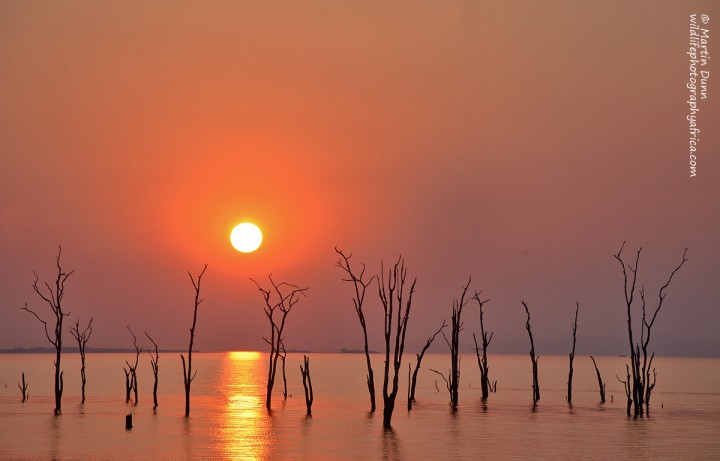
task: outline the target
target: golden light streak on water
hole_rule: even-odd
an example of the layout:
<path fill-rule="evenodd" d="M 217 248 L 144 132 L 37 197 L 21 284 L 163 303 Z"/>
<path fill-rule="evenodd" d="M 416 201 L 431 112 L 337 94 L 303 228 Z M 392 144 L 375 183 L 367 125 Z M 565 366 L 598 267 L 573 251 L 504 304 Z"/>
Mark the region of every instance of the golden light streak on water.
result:
<path fill-rule="evenodd" d="M 267 459 L 271 447 L 270 418 L 265 408 L 261 397 L 264 385 L 262 378 L 265 374 L 263 369 L 264 362 L 260 360 L 262 356 L 259 352 L 245 351 L 236 351 L 226 355 L 222 364 L 219 385 L 222 392 L 226 393 L 226 404 L 219 423 L 220 429 L 219 433 L 221 441 L 224 458 L 229 459 L 258 460 Z"/>

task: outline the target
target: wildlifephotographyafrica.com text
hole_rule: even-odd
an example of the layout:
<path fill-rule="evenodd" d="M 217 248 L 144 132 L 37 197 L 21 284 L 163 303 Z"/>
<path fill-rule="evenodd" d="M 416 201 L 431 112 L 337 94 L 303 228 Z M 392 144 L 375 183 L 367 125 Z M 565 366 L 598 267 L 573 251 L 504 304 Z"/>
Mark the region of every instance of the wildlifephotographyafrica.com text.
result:
<path fill-rule="evenodd" d="M 689 19 L 689 45 L 687 53 L 689 57 L 689 77 L 686 86 L 689 91 L 689 97 L 687 101 L 689 112 L 686 118 L 689 125 L 689 165 L 691 178 L 697 176 L 699 135 L 701 131 L 699 127 L 699 114 L 701 102 L 708 98 L 708 84 L 710 77 L 710 70 L 706 67 L 710 59 L 709 48 L 710 28 L 706 28 L 711 18 L 705 14 L 690 14 Z"/>

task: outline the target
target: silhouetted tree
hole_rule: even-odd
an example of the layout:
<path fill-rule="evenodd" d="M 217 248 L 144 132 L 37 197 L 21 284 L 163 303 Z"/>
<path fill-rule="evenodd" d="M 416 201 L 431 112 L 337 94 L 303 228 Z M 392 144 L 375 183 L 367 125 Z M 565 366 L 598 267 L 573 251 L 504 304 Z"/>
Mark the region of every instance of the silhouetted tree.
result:
<path fill-rule="evenodd" d="M 148 350 L 148 352 L 150 355 L 150 361 L 154 376 L 153 397 L 154 407 L 152 408 L 157 408 L 158 404 L 157 394 L 158 384 L 159 360 L 159 354 L 158 347 L 156 343 L 150 335 L 145 331 L 146 337 L 152 342 L 155 351 L 153 356 L 152 351 Z"/>
<path fill-rule="evenodd" d="M 385 361 L 384 368 L 383 395 L 384 406 L 383 411 L 383 428 L 391 429 L 391 421 L 398 389 L 399 372 L 405 345 L 405 339 L 416 279 L 412 282 L 407 299 L 404 304 L 405 287 L 407 272 L 404 260 L 400 255 L 392 270 L 388 270 L 386 280 L 383 262 L 378 277 L 378 292 L 384 311 Z M 392 366 L 393 372 L 392 385 L 390 388 L 390 358 L 391 348 L 393 353 Z M 395 328 L 394 337 L 394 345 L 391 347 L 391 337 Z M 395 324 L 393 320 L 394 315 L 398 315 Z"/>
<path fill-rule="evenodd" d="M 125 376 L 126 403 L 130 402 L 131 398 L 132 387 L 131 374 L 131 369 L 123 367 L 123 369 Z M 129 364 L 126 360 L 126 362 L 127 363 L 129 368 Z"/>
<path fill-rule="evenodd" d="M 128 330 L 133 337 L 134 343 L 134 347 L 136 352 L 134 365 L 131 365 L 127 360 L 126 362 L 128 369 L 126 372 L 126 402 L 130 401 L 130 392 L 134 392 L 134 404 L 138 405 L 138 393 L 137 372 L 137 368 L 139 361 L 139 357 L 144 348 L 138 345 L 136 336 L 129 326 L 126 326 Z"/>
<path fill-rule="evenodd" d="M 595 359 L 591 356 L 590 357 L 593 362 L 595 369 L 598 381 L 600 397 L 601 399 L 601 403 L 605 403 L 605 384 L 604 384 L 599 370 L 596 363 Z"/>
<path fill-rule="evenodd" d="M 491 331 L 489 336 L 484 327 L 484 313 L 483 308 L 484 304 L 490 301 L 489 299 L 481 300 L 480 295 L 483 291 L 475 292 L 473 297 L 477 302 L 479 306 L 481 335 L 482 341 L 482 358 L 480 355 L 480 351 L 475 334 L 473 333 L 476 354 L 481 376 L 481 383 L 482 399 L 484 400 L 488 398 L 489 392 L 493 390 L 489 380 L 489 369 L 487 355 L 487 350 L 494 333 Z"/>
<path fill-rule="evenodd" d="M 203 269 L 196 279 L 193 276 L 188 270 L 188 273 L 195 291 L 193 322 L 190 331 L 190 335 L 187 364 L 185 358 L 181 353 L 181 358 L 183 366 L 183 374 L 185 394 L 185 417 L 189 416 L 190 410 L 190 396 L 191 384 L 198 372 L 192 373 L 192 354 L 197 317 L 198 307 L 203 301 L 200 297 L 201 280 L 208 266 L 206 263 Z"/>
<path fill-rule="evenodd" d="M 573 337 L 572 349 L 569 355 L 569 371 L 568 384 L 567 399 L 568 403 L 572 403 L 572 392 L 573 368 L 573 364 L 575 353 L 576 340 L 577 322 L 578 315 L 579 309 L 579 302 L 576 302 L 576 310 L 572 333 Z"/>
<path fill-rule="evenodd" d="M 640 342 L 635 342 L 633 334 L 632 315 L 632 307 L 636 290 L 638 266 L 642 247 L 638 249 L 634 266 L 625 263 L 622 258 L 625 241 L 621 248 L 614 257 L 621 265 L 624 278 L 624 292 L 627 310 L 628 335 L 631 361 L 630 365 L 631 373 L 626 385 L 630 387 L 630 392 L 634 416 L 641 416 L 649 411 L 649 400 L 656 381 L 656 374 L 652 364 L 654 357 L 654 351 L 648 358 L 648 348 L 651 336 L 651 329 L 664 302 L 670 282 L 677 271 L 683 266 L 686 261 L 687 248 L 684 250 L 680 264 L 673 270 L 665 284 L 660 288 L 657 306 L 650 316 L 647 312 L 644 285 L 638 289 L 641 300 Z M 628 278 L 628 271 L 632 272 L 632 277 Z M 631 415 L 629 407 L 627 416 Z M 652 382 L 650 376 L 652 370 Z"/>
<path fill-rule="evenodd" d="M 300 366 L 303 382 L 307 412 L 306 415 L 311 417 L 312 413 L 312 406 L 314 398 L 313 393 L 312 384 L 310 375 L 309 358 L 306 356 L 304 356 L 303 361 L 303 365 Z"/>
<path fill-rule="evenodd" d="M 447 325 L 444 319 L 441 327 L 430 337 L 428 339 L 419 354 L 415 354 L 417 359 L 415 368 L 412 374 L 412 379 L 409 375 L 409 380 L 408 409 L 412 409 L 412 404 L 415 400 L 415 391 L 416 387 L 417 377 L 421 364 L 424 355 L 438 334 L 440 334 Z"/>
<path fill-rule="evenodd" d="M 629 417 L 630 415 L 633 404 L 632 387 L 630 371 L 630 368 L 628 364 L 626 364 L 626 380 L 622 380 L 616 374 L 616 379 L 624 385 L 624 389 L 627 399 L 627 413 Z"/>
<path fill-rule="evenodd" d="M 411 411 L 412 409 L 413 402 L 411 396 L 411 374 L 412 368 L 410 362 L 408 362 L 408 377 L 407 398 L 407 407 L 408 411 Z"/>
<path fill-rule="evenodd" d="M 530 315 L 528 307 L 523 299 L 522 303 L 525 309 L 527 316 L 526 324 L 526 328 L 528 332 L 531 347 L 529 352 L 531 357 L 533 373 L 533 402 L 535 406 L 540 398 L 539 386 L 538 377 L 538 364 L 539 356 L 535 355 L 534 343 L 530 323 Z"/>
<path fill-rule="evenodd" d="M 365 270 L 365 266 L 363 263 L 359 276 L 350 267 L 350 259 L 352 254 L 346 256 L 342 251 L 335 247 L 335 251 L 340 257 L 336 265 L 347 273 L 349 278 L 341 280 L 352 282 L 354 287 L 355 293 L 353 300 L 354 306 L 363 331 L 364 347 L 367 369 L 368 370 L 366 379 L 371 403 L 371 412 L 374 412 L 376 408 L 375 391 L 373 370 L 371 363 L 368 342 L 367 328 L 363 308 L 363 304 L 366 290 L 376 276 L 371 277 L 367 282 L 363 281 Z"/>
<path fill-rule="evenodd" d="M 21 391 L 22 397 L 22 403 L 26 402 L 29 396 L 27 392 L 28 387 L 28 383 L 26 381 L 24 372 L 22 372 L 22 379 L 21 383 L 18 383 L 18 386 Z"/>
<path fill-rule="evenodd" d="M 271 347 L 269 358 L 268 378 L 266 400 L 266 407 L 269 412 L 271 408 L 272 393 L 277 367 L 277 363 L 281 353 L 281 347 L 284 342 L 283 334 L 287 316 L 298 301 L 300 295 L 304 296 L 309 287 L 302 288 L 285 282 L 277 283 L 272 279 L 272 275 L 268 275 L 272 287 L 269 289 L 262 288 L 254 279 L 250 279 L 258 288 L 262 295 L 265 302 L 265 306 L 264 311 L 270 323 L 271 329 L 271 333 L 270 338 L 263 338 Z M 279 320 L 274 317 L 277 311 L 281 311 Z"/>
<path fill-rule="evenodd" d="M 463 325 L 461 318 L 463 308 L 468 301 L 465 297 L 471 281 L 471 278 L 463 288 L 460 298 L 453 300 L 453 307 L 451 321 L 451 337 L 450 341 L 445 335 L 443 330 L 442 334 L 450 349 L 451 355 L 451 367 L 447 381 L 450 397 L 450 404 L 453 411 L 457 410 L 459 395 L 460 361 L 459 340 L 459 334 L 462 329 Z"/>
<path fill-rule="evenodd" d="M 91 318 L 86 328 L 81 333 L 79 329 L 80 323 L 79 319 L 76 321 L 75 326 L 69 330 L 78 343 L 79 350 L 81 358 L 81 372 L 82 394 L 82 398 L 81 403 L 85 403 L 86 372 L 85 374 L 86 364 L 86 345 L 90 338 L 92 333 L 92 323 L 93 319 Z"/>
<path fill-rule="evenodd" d="M 287 390 L 286 367 L 286 357 L 287 353 L 283 343 L 281 341 L 280 346 L 280 352 L 279 357 L 281 361 L 282 365 L 282 369 L 283 387 L 283 400 L 287 400 L 287 396 L 288 394 Z"/>
<path fill-rule="evenodd" d="M 30 309 L 26 303 L 22 309 L 32 314 L 43 324 L 47 339 L 55 347 L 56 353 L 56 357 L 54 362 L 55 370 L 54 386 L 55 406 L 54 413 L 57 415 L 61 414 L 61 401 L 63 390 L 63 373 L 61 368 L 62 335 L 63 319 L 70 314 L 70 312 L 64 313 L 62 306 L 62 300 L 64 296 L 65 284 L 70 275 L 74 274 L 74 269 L 67 273 L 63 271 L 60 263 L 61 251 L 61 246 L 59 246 L 56 260 L 57 274 L 54 289 L 46 281 L 44 284 L 46 290 L 42 290 L 39 286 L 39 277 L 34 270 L 35 279 L 32 285 L 33 289 L 50 307 L 55 317 L 55 323 L 54 334 L 51 336 L 48 330 L 47 322 L 42 319 L 35 311 Z"/>

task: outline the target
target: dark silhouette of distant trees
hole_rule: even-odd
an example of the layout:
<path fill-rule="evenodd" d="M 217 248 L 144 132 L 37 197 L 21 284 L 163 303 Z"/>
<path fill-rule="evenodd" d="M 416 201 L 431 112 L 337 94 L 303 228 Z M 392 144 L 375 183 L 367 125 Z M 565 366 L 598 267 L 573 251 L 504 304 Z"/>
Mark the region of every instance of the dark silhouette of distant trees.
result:
<path fill-rule="evenodd" d="M 86 345 L 92 334 L 92 325 L 93 319 L 91 318 L 86 328 L 81 333 L 80 328 L 80 320 L 78 319 L 73 327 L 69 328 L 71 333 L 78 343 L 79 350 L 81 358 L 81 372 L 82 394 L 82 398 L 81 403 L 85 403 L 86 372 L 85 374 L 86 364 Z"/>
<path fill-rule="evenodd" d="M 569 355 L 569 371 L 568 382 L 567 399 L 568 403 L 572 403 L 572 390 L 573 372 L 574 374 L 573 365 L 574 357 L 575 355 L 576 341 L 577 321 L 579 309 L 579 302 L 577 302 L 576 305 L 575 319 L 574 320 L 572 334 L 573 336 L 572 349 Z"/>
<path fill-rule="evenodd" d="M 192 355 L 198 308 L 204 299 L 200 299 L 200 291 L 202 278 L 207 269 L 207 263 L 196 279 L 189 270 L 188 273 L 195 291 L 193 321 L 190 330 L 190 335 L 188 353 L 187 364 L 184 355 L 181 354 L 181 358 L 183 367 L 183 375 L 185 395 L 185 417 L 189 416 L 190 412 L 190 396 L 191 384 L 198 372 L 193 373 L 192 366 Z"/>
<path fill-rule="evenodd" d="M 593 362 L 595 369 L 597 377 L 601 402 L 601 403 L 605 403 L 605 385 L 603 382 L 600 372 L 598 368 L 595 360 L 593 356 L 590 356 Z"/>
<path fill-rule="evenodd" d="M 312 385 L 310 373 L 309 358 L 307 356 L 303 356 L 303 365 L 300 366 L 302 376 L 306 405 L 306 416 L 312 416 L 312 406 L 314 398 Z"/>
<path fill-rule="evenodd" d="M 299 296 L 306 296 L 305 292 L 310 288 L 308 287 L 302 288 L 298 286 L 284 282 L 277 283 L 273 280 L 272 275 L 268 275 L 272 287 L 268 289 L 263 288 L 254 279 L 250 279 L 257 287 L 261 293 L 265 303 L 264 312 L 270 323 L 271 329 L 271 333 L 270 338 L 263 338 L 271 347 L 269 361 L 266 402 L 266 410 L 271 411 L 272 390 L 273 390 L 278 360 L 281 354 L 282 345 L 284 344 L 284 337 L 283 335 L 287 317 L 294 306 L 299 300 Z M 274 316 L 279 311 L 279 319 Z"/>
<path fill-rule="evenodd" d="M 530 322 L 530 314 L 529 309 L 525 301 L 523 299 L 522 303 L 527 314 L 526 327 L 529 336 L 530 342 L 530 349 L 529 353 L 531 358 L 533 375 L 533 403 L 535 407 L 540 399 L 540 395 L 538 376 L 538 364 L 539 356 L 535 356 L 534 342 Z"/>
<path fill-rule="evenodd" d="M 408 397 L 408 409 L 411 410 L 412 408 L 412 403 L 415 402 L 415 393 L 418 373 L 421 365 L 422 360 L 424 355 L 431 345 L 437 335 L 441 333 L 447 325 L 444 319 L 441 326 L 433 335 L 429 337 L 419 354 L 416 354 L 416 365 L 409 382 L 410 384 L 409 392 Z"/>
<path fill-rule="evenodd" d="M 48 304 L 55 317 L 55 323 L 53 335 L 51 336 L 48 330 L 48 324 L 33 310 L 29 308 L 27 302 L 22 309 L 32 314 L 43 324 L 45 333 L 48 340 L 55 348 L 56 357 L 54 363 L 55 368 L 54 387 L 55 407 L 54 412 L 57 416 L 62 413 L 61 406 L 61 402 L 63 391 L 63 373 L 61 369 L 62 336 L 63 328 L 63 319 L 71 313 L 63 311 L 62 302 L 65 292 L 65 284 L 67 280 L 75 271 L 64 272 L 61 266 L 60 260 L 61 256 L 61 246 L 59 246 L 56 260 L 57 274 L 53 288 L 49 283 L 44 282 L 44 290 L 39 285 L 39 277 L 34 270 L 35 279 L 32 286 L 37 295 Z"/>
<path fill-rule="evenodd" d="M 622 254 L 626 242 L 623 242 L 622 246 L 614 257 L 621 265 L 624 281 L 624 291 L 627 313 L 628 336 L 630 351 L 630 364 L 626 381 L 618 379 L 625 384 L 625 388 L 628 399 L 628 406 L 627 415 L 631 416 L 631 403 L 633 416 L 641 416 L 649 411 L 649 405 L 651 394 L 656 382 L 656 373 L 652 365 L 654 357 L 654 351 L 648 358 L 648 350 L 651 337 L 651 330 L 667 294 L 667 290 L 675 274 L 684 264 L 687 260 L 686 256 L 687 248 L 683 251 L 682 260 L 678 266 L 673 269 L 665 284 L 659 290 L 657 305 L 651 314 L 646 308 L 646 303 L 644 286 L 640 287 L 637 292 L 640 296 L 641 311 L 640 334 L 640 339 L 637 343 L 634 338 L 632 315 L 632 306 L 636 298 L 637 274 L 642 247 L 637 250 L 634 265 L 627 263 L 623 260 Z"/>
<path fill-rule="evenodd" d="M 26 402 L 29 396 L 27 392 L 28 387 L 28 383 L 26 381 L 25 374 L 26 373 L 22 372 L 22 381 L 18 383 L 18 386 L 21 391 L 22 397 L 22 403 Z"/>
<path fill-rule="evenodd" d="M 399 372 L 405 345 L 405 339 L 415 286 L 417 278 L 413 280 L 409 290 L 407 299 L 404 299 L 405 294 L 407 271 L 404 259 L 400 256 L 392 269 L 387 270 L 387 279 L 382 261 L 378 278 L 378 292 L 384 311 L 384 323 L 385 355 L 383 389 L 383 426 L 386 430 L 391 428 L 391 421 L 398 389 Z M 391 351 L 392 349 L 392 384 L 390 383 Z"/>
<path fill-rule="evenodd" d="M 145 331 L 146 337 L 150 340 L 154 347 L 154 353 L 150 350 L 148 350 L 150 357 L 151 366 L 153 371 L 154 378 L 153 393 L 153 397 L 154 407 L 152 408 L 157 408 L 158 404 L 157 394 L 158 386 L 159 362 L 159 354 L 158 347 L 156 343 L 150 335 Z"/>
<path fill-rule="evenodd" d="M 367 369 L 367 375 L 366 379 L 371 403 L 371 412 L 375 412 L 376 406 L 374 376 L 370 356 L 368 342 L 367 327 L 363 309 L 363 304 L 367 287 L 371 284 L 375 276 L 366 281 L 363 280 L 365 272 L 365 264 L 361 264 L 362 268 L 359 274 L 353 271 L 350 265 L 350 259 L 352 254 L 346 255 L 335 246 L 335 251 L 340 256 L 336 266 L 346 272 L 349 278 L 341 279 L 344 281 L 352 282 L 355 292 L 353 300 L 354 307 L 363 331 L 364 347 Z"/>
<path fill-rule="evenodd" d="M 484 313 L 483 308 L 484 304 L 490 301 L 490 299 L 482 300 L 480 296 L 482 292 L 475 292 L 473 297 L 477 302 L 479 306 L 479 314 L 482 343 L 482 358 L 480 352 L 475 334 L 473 333 L 476 354 L 481 375 L 481 386 L 482 398 L 483 400 L 487 399 L 490 391 L 494 391 L 494 387 L 490 385 L 489 376 L 489 370 L 487 354 L 487 350 L 493 336 L 493 332 L 490 332 L 489 337 L 484 325 Z"/>
<path fill-rule="evenodd" d="M 133 337 L 133 342 L 136 353 L 134 365 L 132 365 L 126 360 L 127 370 L 124 367 L 126 378 L 126 402 L 130 401 L 131 390 L 134 395 L 134 404 L 138 405 L 138 392 L 137 369 L 140 354 L 143 350 L 143 346 L 138 346 L 136 336 L 129 326 L 126 326 L 128 330 Z"/>

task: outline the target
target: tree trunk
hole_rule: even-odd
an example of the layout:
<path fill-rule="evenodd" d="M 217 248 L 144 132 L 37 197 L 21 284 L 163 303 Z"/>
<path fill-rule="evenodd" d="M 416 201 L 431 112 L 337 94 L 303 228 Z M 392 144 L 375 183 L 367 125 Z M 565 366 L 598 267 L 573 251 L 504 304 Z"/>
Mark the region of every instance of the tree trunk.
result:
<path fill-rule="evenodd" d="M 591 355 L 590 357 L 593 362 L 595 369 L 598 381 L 599 391 L 600 395 L 601 403 L 605 403 L 605 386 L 603 383 L 601 375 L 597 366 L 595 360 Z"/>
<path fill-rule="evenodd" d="M 28 385 L 25 378 L 25 374 L 26 373 L 22 372 L 22 384 L 18 383 L 18 387 L 20 388 L 22 396 L 22 403 L 24 403 L 27 401 L 28 397 L 27 391 Z"/>
<path fill-rule="evenodd" d="M 649 320 L 647 314 L 644 286 L 638 290 L 641 300 L 640 342 L 634 342 L 632 323 L 632 305 L 635 299 L 638 266 L 642 247 L 638 249 L 634 266 L 625 263 L 622 257 L 625 241 L 620 250 L 614 257 L 621 265 L 624 281 L 624 292 L 626 304 L 628 336 L 630 351 L 630 367 L 632 371 L 632 381 L 628 375 L 626 392 L 632 404 L 633 416 L 642 416 L 646 411 L 649 405 L 648 400 L 654 384 L 649 382 L 649 376 L 654 354 L 648 359 L 648 350 L 651 334 L 651 330 L 667 294 L 666 290 L 675 274 L 687 261 L 686 257 L 687 247 L 683 253 L 681 262 L 670 274 L 669 278 L 659 291 L 659 301 Z M 628 276 L 628 269 L 632 274 L 631 280 Z"/>
<path fill-rule="evenodd" d="M 131 398 L 131 392 L 132 388 L 130 378 L 130 371 L 123 368 L 126 378 L 125 384 L 126 396 L 126 403 L 130 402 Z"/>
<path fill-rule="evenodd" d="M 392 416 L 394 409 L 395 401 L 394 396 L 384 397 L 383 420 L 383 427 L 386 429 L 391 429 L 391 424 Z"/>
<path fill-rule="evenodd" d="M 368 342 L 367 327 L 363 310 L 363 304 L 366 290 L 376 276 L 371 277 L 369 281 L 364 282 L 363 278 L 365 271 L 365 265 L 362 263 L 362 270 L 357 277 L 352 269 L 349 261 L 352 255 L 346 255 L 335 246 L 335 251 L 340 257 L 336 265 L 343 270 L 349 275 L 349 279 L 342 280 L 352 282 L 355 290 L 355 296 L 353 301 L 356 312 L 363 331 L 364 348 L 367 370 L 367 374 L 366 378 L 371 404 L 371 413 L 374 413 L 376 409 L 376 403 L 374 379 L 374 375 L 370 357 Z"/>
<path fill-rule="evenodd" d="M 409 383 L 410 389 L 409 394 L 409 398 L 413 403 L 415 400 L 415 392 L 417 380 L 417 377 L 421 364 L 424 355 L 438 334 L 440 334 L 447 325 L 444 319 L 441 326 L 426 342 L 426 343 L 422 349 L 420 354 L 416 354 L 417 359 L 415 368 L 412 374 L 412 379 L 409 375 Z M 409 403 L 410 408 L 412 403 Z"/>
<path fill-rule="evenodd" d="M 470 278 L 464 287 L 460 298 L 453 301 L 453 307 L 451 321 L 451 337 L 450 342 L 445 338 L 450 348 L 451 354 L 451 370 L 448 379 L 450 390 L 451 407 L 453 411 L 457 410 L 459 399 L 460 358 L 459 343 L 459 335 L 463 325 L 461 319 L 462 310 L 467 301 L 465 297 L 471 281 Z"/>
<path fill-rule="evenodd" d="M 383 425 L 385 429 L 390 429 L 392 415 L 398 390 L 398 377 L 403 355 L 407 328 L 416 281 L 416 278 L 411 285 L 408 298 L 403 309 L 403 300 L 407 269 L 404 263 L 404 259 L 400 255 L 392 270 L 388 271 L 387 280 L 384 279 L 385 273 L 383 263 L 378 278 L 378 292 L 384 312 L 385 362 L 384 366 L 383 397 L 384 404 L 383 415 Z M 393 371 L 392 388 L 389 389 L 390 356 L 391 348 L 391 336 L 393 336 L 393 327 L 395 327 L 392 367 Z M 397 321 L 393 322 L 393 316 L 397 314 Z"/>
<path fill-rule="evenodd" d="M 313 393 L 312 384 L 310 375 L 309 358 L 305 355 L 303 359 L 304 364 L 300 367 L 303 380 L 303 384 L 304 388 L 306 405 L 307 412 L 306 413 L 307 416 L 312 416 L 312 406 L 314 398 Z"/>
<path fill-rule="evenodd" d="M 271 329 L 270 339 L 263 338 L 271 347 L 269 355 L 268 377 L 266 391 L 266 408 L 269 413 L 271 411 L 272 393 L 276 374 L 278 358 L 280 357 L 281 349 L 284 351 L 284 340 L 283 333 L 287 318 L 292 308 L 299 300 L 299 295 L 306 296 L 305 292 L 310 288 L 307 287 L 303 288 L 284 282 L 277 283 L 273 280 L 272 275 L 268 275 L 272 288 L 270 289 L 263 289 L 254 279 L 250 279 L 257 287 L 262 294 L 265 302 L 264 312 L 270 323 Z M 279 321 L 274 318 L 277 309 L 282 313 Z M 277 297 L 277 302 L 271 298 Z"/>
<path fill-rule="evenodd" d="M 473 296 L 479 306 L 479 318 L 481 331 L 482 345 L 482 358 L 481 358 L 475 334 L 473 333 L 474 344 L 481 376 L 481 385 L 482 399 L 486 401 L 492 388 L 489 381 L 489 371 L 487 355 L 488 348 L 494 333 L 491 332 L 489 336 L 484 327 L 484 313 L 483 308 L 484 304 L 490 301 L 489 299 L 485 300 L 481 299 L 480 295 L 482 291 L 478 292 L 476 291 Z"/>
<path fill-rule="evenodd" d="M 85 370 L 84 357 L 83 359 L 81 369 L 82 392 L 82 398 L 81 403 L 85 403 L 85 397 L 86 377 Z"/>
<path fill-rule="evenodd" d="M 158 407 L 157 391 L 158 387 L 159 360 L 159 353 L 157 344 L 149 334 L 146 331 L 145 333 L 147 337 L 154 346 L 155 352 L 154 356 L 151 351 L 148 351 L 150 355 L 151 359 L 151 367 L 153 371 L 154 378 L 153 393 L 153 397 L 154 409 Z"/>
<path fill-rule="evenodd" d="M 33 289 L 50 307 L 55 317 L 55 325 L 53 338 L 49 333 L 47 323 L 34 311 L 30 309 L 26 303 L 22 309 L 32 314 L 43 324 L 47 339 L 55 347 L 56 353 L 56 357 L 54 363 L 55 368 L 54 385 L 55 406 L 54 411 L 55 415 L 61 415 L 61 401 L 63 390 L 63 373 L 61 369 L 62 333 L 63 318 L 68 315 L 62 309 L 61 302 L 64 295 L 65 282 L 74 271 L 67 273 L 63 273 L 60 262 L 61 252 L 61 247 L 59 246 L 56 260 L 57 274 L 55 282 L 55 289 L 53 290 L 47 282 L 44 284 L 47 290 L 40 290 L 38 274 L 33 271 L 35 278 L 33 285 Z M 47 291 L 47 294 L 42 293 Z"/>
<path fill-rule="evenodd" d="M 534 407 L 540 399 L 539 383 L 538 376 L 538 363 L 539 357 L 535 355 L 534 344 L 530 323 L 530 315 L 528 307 L 524 300 L 522 303 L 526 311 L 527 315 L 526 328 L 528 332 L 531 347 L 529 352 L 531 359 L 532 363 L 533 381 L 533 401 Z"/>
<path fill-rule="evenodd" d="M 57 415 L 61 414 L 61 401 L 63 390 L 63 373 L 60 366 L 61 354 L 61 342 L 60 335 L 58 335 L 57 345 L 56 350 L 55 373 L 55 406 L 54 413 Z M 62 320 L 60 320 L 58 329 L 61 333 L 62 329 Z"/>
<path fill-rule="evenodd" d="M 193 322 L 190 331 L 190 337 L 188 350 L 187 369 L 184 356 L 181 356 L 183 367 L 183 374 L 185 393 L 185 417 L 189 416 L 190 410 L 190 396 L 191 384 L 198 372 L 192 373 L 192 355 L 198 308 L 203 301 L 200 297 L 201 280 L 208 266 L 206 263 L 203 269 L 196 280 L 188 270 L 188 272 L 195 291 Z"/>
<path fill-rule="evenodd" d="M 577 322 L 579 307 L 579 303 L 576 303 L 576 309 L 575 318 L 573 326 L 573 337 L 572 350 L 569 355 L 569 369 L 568 384 L 567 399 L 568 403 L 572 403 L 572 391 L 573 369 L 573 362 L 575 354 L 577 324 Z"/>

